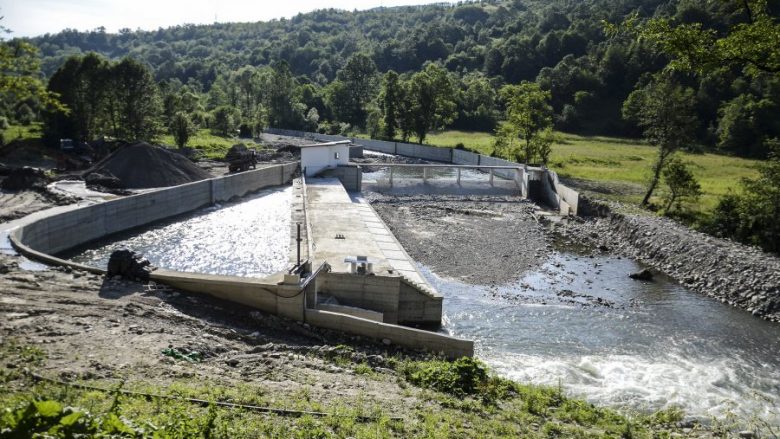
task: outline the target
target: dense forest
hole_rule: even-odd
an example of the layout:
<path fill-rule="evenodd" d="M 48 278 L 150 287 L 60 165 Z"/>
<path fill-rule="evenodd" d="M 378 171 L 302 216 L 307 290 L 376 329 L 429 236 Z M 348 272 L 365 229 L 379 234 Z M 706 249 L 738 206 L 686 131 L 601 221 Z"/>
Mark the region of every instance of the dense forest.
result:
<path fill-rule="evenodd" d="M 197 124 L 217 124 L 223 132 L 240 127 L 245 131 L 271 125 L 335 132 L 357 128 L 379 136 L 384 130 L 383 82 L 398 87 L 431 64 L 430 74 L 445 73 L 443 92 L 450 98 L 441 104 L 450 110 L 435 114 L 428 127 L 492 131 L 504 112 L 498 92 L 503 85 L 533 80 L 550 93 L 555 128 L 576 133 L 639 136 L 639 126 L 621 116 L 622 104 L 633 90 L 644 85 L 669 62 L 665 55 L 640 39 L 624 35 L 606 35 L 604 22 L 619 23 L 634 14 L 640 18 L 667 17 L 676 23 L 695 23 L 718 32 L 751 19 L 742 2 L 681 0 L 492 1 L 374 9 L 366 11 L 321 10 L 271 22 L 179 26 L 153 31 L 122 30 L 113 35 L 100 28 L 87 32 L 68 30 L 31 39 L 42 55 L 42 72 L 49 78 L 73 56 L 94 52 L 114 61 L 129 57 L 149 67 L 158 86 L 166 126 L 176 111 L 186 111 Z M 780 136 L 780 80 L 776 74 L 746 75 L 741 66 L 724 65 L 703 75 L 677 74 L 677 81 L 692 89 L 696 115 L 695 146 L 745 156 L 765 157 L 767 153 L 766 139 Z M 32 102 L 13 109 L 11 117 L 30 118 L 37 110 Z M 417 135 L 410 119 L 407 131 L 399 126 L 398 135 Z M 765 6 L 772 15 L 779 9 L 772 4 Z"/>

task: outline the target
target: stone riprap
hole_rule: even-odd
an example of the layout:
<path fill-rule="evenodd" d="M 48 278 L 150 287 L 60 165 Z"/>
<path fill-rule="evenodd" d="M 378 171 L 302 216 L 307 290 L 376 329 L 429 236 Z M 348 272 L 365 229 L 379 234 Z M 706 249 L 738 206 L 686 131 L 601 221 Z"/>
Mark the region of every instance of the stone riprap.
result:
<path fill-rule="evenodd" d="M 559 228 L 558 232 L 569 240 L 576 242 L 588 241 L 596 246 L 637 259 L 668 275 L 689 289 L 717 299 L 771 321 L 780 322 L 780 258 L 764 252 L 756 248 L 697 232 L 666 218 L 614 213 L 606 217 L 586 220 L 582 222 L 573 221 Z"/>

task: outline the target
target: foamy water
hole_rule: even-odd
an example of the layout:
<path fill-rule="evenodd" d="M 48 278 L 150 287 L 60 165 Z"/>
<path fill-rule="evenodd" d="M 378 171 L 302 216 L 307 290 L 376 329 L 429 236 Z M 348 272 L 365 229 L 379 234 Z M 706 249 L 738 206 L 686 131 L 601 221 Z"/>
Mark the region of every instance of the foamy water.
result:
<path fill-rule="evenodd" d="M 539 270 L 512 284 L 498 287 L 472 286 L 440 278 L 423 266 L 423 274 L 444 296 L 445 332 L 476 340 L 477 355 L 505 376 L 523 382 L 562 386 L 568 394 L 585 398 L 591 402 L 630 411 L 649 412 L 673 406 L 682 407 L 687 415 L 706 422 L 732 411 L 744 419 L 756 416 L 775 425 L 780 425 L 780 325 L 758 319 L 745 312 L 692 292 L 663 277 L 651 283 L 631 280 L 626 275 L 641 268 L 635 261 L 608 256 L 584 257 L 569 253 L 558 253 Z"/>

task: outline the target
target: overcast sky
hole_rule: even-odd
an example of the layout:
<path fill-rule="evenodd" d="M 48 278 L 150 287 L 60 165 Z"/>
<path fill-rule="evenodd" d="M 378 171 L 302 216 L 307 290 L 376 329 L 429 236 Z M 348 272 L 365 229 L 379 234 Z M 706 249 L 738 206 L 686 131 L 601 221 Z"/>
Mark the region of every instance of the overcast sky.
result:
<path fill-rule="evenodd" d="M 0 24 L 13 32 L 10 36 L 35 36 L 47 33 L 55 33 L 67 28 L 91 30 L 103 25 L 109 32 L 115 32 L 122 28 L 147 30 L 187 23 L 206 24 L 216 22 L 243 22 L 266 21 L 276 18 L 291 17 L 300 12 L 308 12 L 316 9 L 335 8 L 350 10 L 357 9 L 368 9 L 376 7 L 434 3 L 432 0 L 283 0 L 262 1 L 214 0 L 0 0 L 0 15 L 4 16 Z"/>

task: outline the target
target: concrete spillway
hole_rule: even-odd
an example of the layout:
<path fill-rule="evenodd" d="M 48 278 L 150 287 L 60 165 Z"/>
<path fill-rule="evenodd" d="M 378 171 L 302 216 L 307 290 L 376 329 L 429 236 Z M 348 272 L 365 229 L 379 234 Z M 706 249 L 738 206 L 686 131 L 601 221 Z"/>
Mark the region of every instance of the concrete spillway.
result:
<path fill-rule="evenodd" d="M 306 186 L 307 197 L 306 206 L 310 224 L 314 266 L 326 262 L 332 267 L 327 279 L 339 279 L 323 286 L 322 293 L 335 298 L 341 303 L 354 307 L 364 308 L 381 313 L 381 321 L 388 323 L 406 323 L 438 326 L 441 321 L 442 298 L 417 270 L 414 262 L 372 208 L 357 195 L 349 195 L 338 179 L 309 179 Z M 364 275 L 354 275 L 352 263 L 344 262 L 357 257 L 364 258 L 372 264 L 371 272 Z"/>
<path fill-rule="evenodd" d="M 315 262 L 257 279 L 231 275 L 192 273 L 159 269 L 151 273 L 151 279 L 187 291 L 207 294 L 317 326 L 388 341 L 394 344 L 443 353 L 451 357 L 473 354 L 473 343 L 447 335 L 400 326 L 396 323 L 440 324 L 442 297 L 426 285 L 400 246 L 366 204 L 352 201 L 341 186 L 327 185 L 311 204 L 306 201 L 306 189 L 301 179 L 293 185 L 292 222 L 305 224 L 303 257 Z M 105 269 L 63 259 L 54 255 L 116 233 L 151 224 L 219 202 L 229 200 L 263 188 L 288 184 L 298 163 L 276 166 L 164 189 L 51 214 L 27 222 L 8 234 L 13 246 L 25 255 L 50 264 L 67 266 L 105 275 Z M 345 253 L 377 259 L 378 273 L 355 274 L 344 267 Z M 350 219 L 350 228 L 340 234 L 352 234 L 346 246 L 335 245 L 326 237 L 339 233 L 343 224 L 331 222 L 332 231 L 326 220 L 331 211 Z M 320 297 L 334 298 L 338 304 L 322 303 Z M 295 227 L 290 227 L 291 242 L 295 242 Z M 290 266 L 298 259 L 290 252 Z M 305 214 L 310 210 L 314 219 Z"/>

